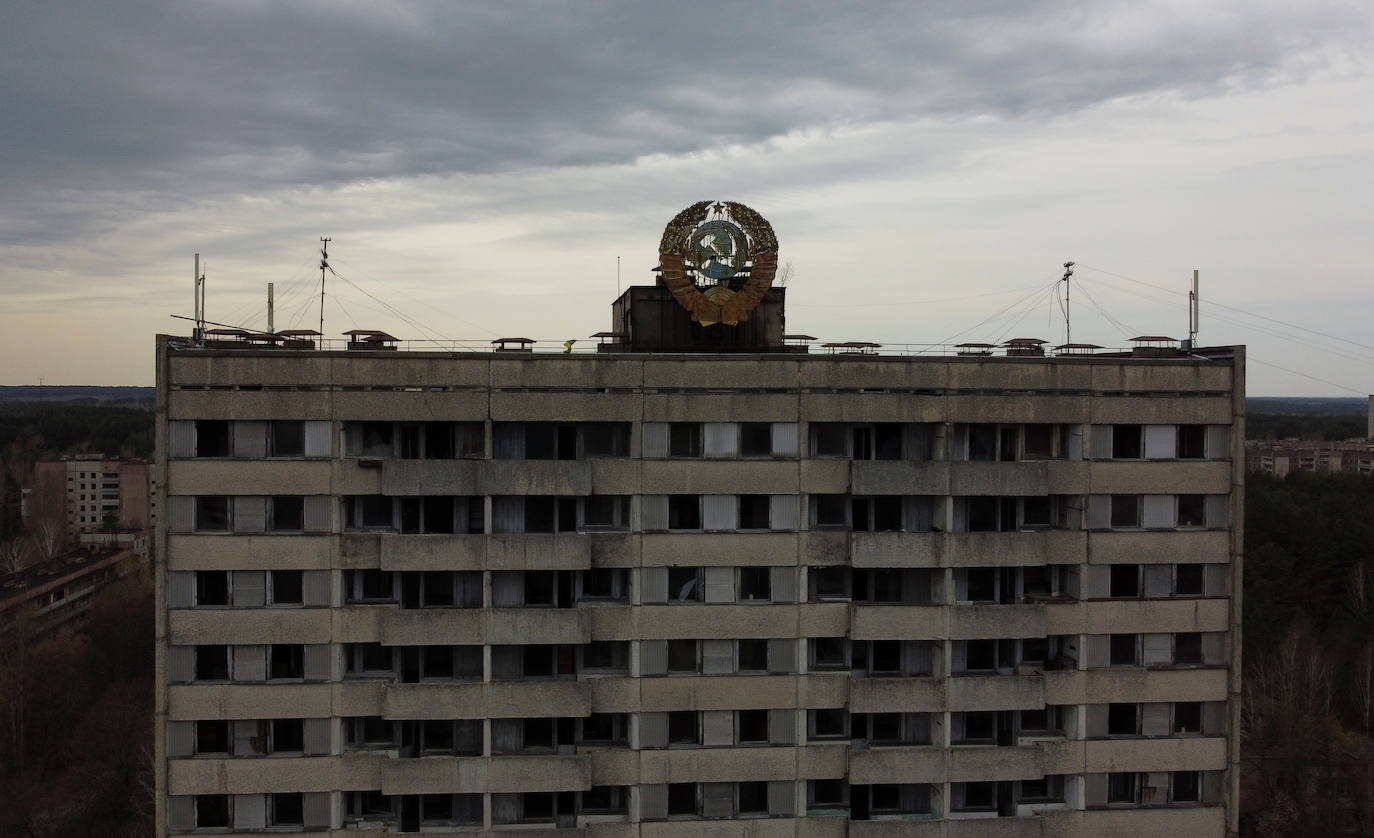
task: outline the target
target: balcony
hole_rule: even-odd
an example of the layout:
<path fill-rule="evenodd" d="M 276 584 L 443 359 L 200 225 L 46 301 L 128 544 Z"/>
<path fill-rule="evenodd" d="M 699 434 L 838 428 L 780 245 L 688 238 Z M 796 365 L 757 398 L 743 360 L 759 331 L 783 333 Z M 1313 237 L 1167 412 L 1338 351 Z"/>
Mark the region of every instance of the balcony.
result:
<path fill-rule="evenodd" d="M 1202 599 L 1142 599 L 1053 603 L 1045 607 L 1045 626 L 1048 634 L 1099 634 L 1155 632 L 1218 632 L 1228 630 L 1230 600 L 1223 598 Z"/>
<path fill-rule="evenodd" d="M 947 761 L 948 749 L 935 746 L 894 746 L 890 747 L 872 747 L 861 750 L 851 750 L 849 754 L 849 781 L 853 784 L 910 783 L 945 783 L 948 767 Z"/>
<path fill-rule="evenodd" d="M 944 679 L 929 677 L 899 677 L 895 678 L 855 678 L 850 685 L 850 710 L 856 713 L 894 712 L 939 712 L 945 709 L 946 703 Z"/>
<path fill-rule="evenodd" d="M 939 605 L 910 606 L 906 605 L 853 605 L 850 635 L 853 640 L 938 638 L 946 636 L 946 607 Z"/>
<path fill-rule="evenodd" d="M 435 718 L 436 708 L 442 708 L 442 717 L 464 719 L 487 718 L 580 717 L 591 713 L 591 689 L 586 682 L 551 680 L 532 680 L 523 682 L 456 683 L 448 684 L 385 684 L 380 713 L 351 712 L 347 715 L 381 715 L 390 719 L 414 719 Z"/>
<path fill-rule="evenodd" d="M 504 757 L 429 757 L 388 760 L 382 765 L 380 773 L 380 789 L 385 794 L 449 793 L 458 788 L 468 791 L 501 793 L 587 790 L 591 785 L 591 760 L 589 756 L 567 755 L 524 755 Z"/>
<path fill-rule="evenodd" d="M 1043 675 L 1044 703 L 1049 704 L 1074 704 L 1128 702 L 1212 701 L 1224 701 L 1227 697 L 1228 670 L 1220 668 L 1169 670 L 1149 670 L 1142 668 L 1116 668 L 1112 669 L 1074 670 L 1047 672 Z"/>

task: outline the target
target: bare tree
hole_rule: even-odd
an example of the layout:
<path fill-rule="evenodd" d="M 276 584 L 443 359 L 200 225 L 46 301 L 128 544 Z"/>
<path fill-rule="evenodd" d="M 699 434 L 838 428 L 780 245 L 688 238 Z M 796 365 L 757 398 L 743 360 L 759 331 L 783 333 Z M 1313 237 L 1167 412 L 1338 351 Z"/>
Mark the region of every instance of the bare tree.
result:
<path fill-rule="evenodd" d="M 49 561 L 59 556 L 64 552 L 67 545 L 67 539 L 65 529 L 61 521 L 52 517 L 46 517 L 36 522 L 33 528 L 32 539 L 38 554 L 45 561 Z"/>
<path fill-rule="evenodd" d="M 0 543 L 0 574 L 17 572 L 24 569 L 30 562 L 32 554 L 31 545 L 26 539 L 17 537 Z"/>

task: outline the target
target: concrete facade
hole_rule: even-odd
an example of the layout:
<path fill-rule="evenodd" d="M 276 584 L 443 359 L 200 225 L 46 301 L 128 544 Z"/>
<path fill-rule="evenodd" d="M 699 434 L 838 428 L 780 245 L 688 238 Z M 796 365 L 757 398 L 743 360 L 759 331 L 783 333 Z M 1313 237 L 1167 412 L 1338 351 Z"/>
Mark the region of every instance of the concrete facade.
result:
<path fill-rule="evenodd" d="M 74 541 L 83 534 L 108 530 L 107 521 L 120 529 L 134 531 L 150 531 L 156 519 L 155 485 L 150 482 L 150 466 L 146 461 L 87 455 L 39 462 L 34 465 L 34 484 L 28 512 L 48 514 L 59 509 L 66 534 Z"/>
<path fill-rule="evenodd" d="M 1236 832 L 1244 395 L 1244 350 L 1228 347 L 1179 358 L 1046 358 L 247 351 L 174 349 L 158 338 L 158 835 L 292 831 L 310 836 L 572 832 L 603 838 L 774 838 L 1226 836 Z"/>

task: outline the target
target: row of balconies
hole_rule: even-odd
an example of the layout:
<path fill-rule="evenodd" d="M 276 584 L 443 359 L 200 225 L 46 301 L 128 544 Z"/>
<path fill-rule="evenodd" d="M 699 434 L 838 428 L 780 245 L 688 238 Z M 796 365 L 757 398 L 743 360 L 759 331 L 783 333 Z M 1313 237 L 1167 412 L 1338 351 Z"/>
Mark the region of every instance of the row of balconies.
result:
<path fill-rule="evenodd" d="M 908 605 L 860 605 L 838 602 L 811 602 L 792 604 L 696 604 L 652 605 L 580 604 L 571 608 L 399 609 L 391 605 L 352 605 L 336 608 L 256 609 L 175 609 L 168 612 L 168 637 L 171 644 L 380 642 L 386 645 L 465 644 L 585 644 L 595 641 L 672 639 L 698 637 L 706 626 L 714 637 L 777 638 L 848 636 L 855 640 L 1044 638 L 1048 636 L 1164 632 L 1222 632 L 1228 628 L 1230 601 L 1226 598 L 1145 600 L 1049 601 L 1040 604 Z"/>
<path fill-rule="evenodd" d="M 384 753 L 358 752 L 334 756 L 259 759 L 209 758 L 177 759 L 169 761 L 168 790 L 170 794 L 253 793 L 290 789 L 305 792 L 379 788 L 385 794 L 444 793 L 459 788 L 474 792 L 578 791 L 605 785 L 634 785 L 673 782 L 724 782 L 846 778 L 853 784 L 1035 780 L 1051 774 L 1076 774 L 1123 771 L 1224 770 L 1227 758 L 1226 740 L 1222 737 L 1130 740 L 1049 740 L 1011 746 L 972 746 L 951 748 L 916 746 L 855 750 L 844 744 L 767 747 L 657 750 L 606 750 L 580 754 L 396 759 Z"/>
<path fill-rule="evenodd" d="M 166 565 L 171 570 L 216 569 L 253 567 L 290 568 L 379 568 L 389 570 L 501 570 L 694 565 L 709 563 L 735 565 L 743 555 L 756 565 L 849 565 L 876 568 L 1007 565 L 1087 564 L 1090 550 L 1094 564 L 1133 563 L 1145 561 L 1225 563 L 1230 559 L 1230 531 L 1210 530 L 1164 532 L 1038 530 L 1022 532 L 874 532 L 810 531 L 767 533 L 648 533 L 413 535 L 391 533 L 198 535 L 169 533 Z"/>
<path fill-rule="evenodd" d="M 584 495 L 599 494 L 750 493 L 965 495 L 1042 496 L 1060 494 L 1170 493 L 1223 494 L 1230 491 L 1231 464 L 1226 461 L 1081 462 L 1063 461 L 1001 462 L 869 461 L 805 459 L 800 462 L 606 460 L 578 461 L 471 460 L 297 461 L 251 460 L 193 460 L 168 462 L 168 493 L 193 494 L 209 484 L 223 494 L 254 494 L 267 485 L 280 494 L 492 495 Z"/>
<path fill-rule="evenodd" d="M 650 678 L 607 676 L 588 679 L 450 683 L 397 683 L 378 680 L 351 680 L 315 683 L 171 684 L 167 688 L 169 718 L 173 720 L 286 718 L 377 717 L 400 720 L 434 718 L 439 707 L 444 718 L 523 718 L 660 711 L 847 708 L 854 713 L 977 711 L 1043 708 L 1047 706 L 1127 702 L 1225 701 L 1227 697 L 1228 670 L 1220 668 L 1158 670 L 1130 667 L 1095 670 L 1066 670 L 1014 675 L 973 674 L 949 677 L 893 677 L 853 678 L 847 673 L 764 675 L 681 676 Z"/>

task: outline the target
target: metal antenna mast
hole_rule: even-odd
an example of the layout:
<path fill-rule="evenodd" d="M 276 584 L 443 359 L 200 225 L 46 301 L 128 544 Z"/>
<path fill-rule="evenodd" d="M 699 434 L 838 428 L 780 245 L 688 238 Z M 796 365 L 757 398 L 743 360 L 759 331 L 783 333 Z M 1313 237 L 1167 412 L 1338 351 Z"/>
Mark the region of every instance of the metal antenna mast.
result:
<path fill-rule="evenodd" d="M 1073 268 L 1076 262 L 1068 261 L 1063 264 L 1065 272 L 1061 280 L 1065 285 L 1065 296 L 1064 300 L 1065 304 L 1065 321 L 1066 335 L 1065 344 L 1072 343 L 1071 337 L 1070 304 L 1070 281 L 1073 274 Z"/>
<path fill-rule="evenodd" d="M 1189 329 L 1188 350 L 1192 351 L 1196 346 L 1199 326 L 1199 270 L 1193 270 L 1192 287 L 1189 294 Z"/>
<path fill-rule="evenodd" d="M 328 244 L 332 239 L 329 237 L 320 237 L 322 243 L 320 268 L 321 272 L 321 289 L 319 323 L 319 327 L 321 346 L 323 349 L 324 334 L 323 330 L 324 326 L 325 288 L 325 279 L 328 266 L 327 258 L 328 258 L 327 248 Z"/>

